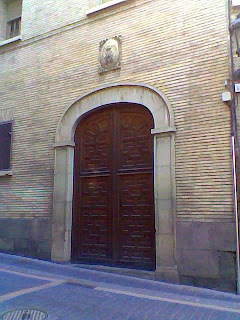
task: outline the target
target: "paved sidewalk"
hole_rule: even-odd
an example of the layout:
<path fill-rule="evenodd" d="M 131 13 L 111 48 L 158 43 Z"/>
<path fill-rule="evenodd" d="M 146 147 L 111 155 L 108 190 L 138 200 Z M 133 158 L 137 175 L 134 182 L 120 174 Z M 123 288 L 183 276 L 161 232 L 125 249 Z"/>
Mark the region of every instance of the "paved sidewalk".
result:
<path fill-rule="evenodd" d="M 159 319 L 163 320 L 178 319 L 186 320 L 191 319 L 214 319 L 218 320 L 225 319 L 240 319 L 240 297 L 232 294 L 180 285 L 175 285 L 149 280 L 141 279 L 81 268 L 69 265 L 64 265 L 43 261 L 4 254 L 0 254 L 0 316 L 5 312 L 17 309 L 40 309 L 47 313 L 49 320 L 71 319 L 76 320 L 111 320 L 130 320 Z"/>

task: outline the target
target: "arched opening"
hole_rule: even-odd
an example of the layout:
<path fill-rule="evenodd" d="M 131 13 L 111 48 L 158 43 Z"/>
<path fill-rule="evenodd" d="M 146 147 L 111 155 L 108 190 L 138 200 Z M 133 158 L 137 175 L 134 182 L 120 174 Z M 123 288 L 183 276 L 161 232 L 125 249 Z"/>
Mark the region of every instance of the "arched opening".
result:
<path fill-rule="evenodd" d="M 154 124 L 152 115 L 147 108 L 141 105 L 132 103 L 115 103 L 95 110 L 86 114 L 77 126 L 75 136 L 74 185 L 74 195 L 72 241 L 72 260 L 77 261 L 129 267 L 151 270 L 155 270 L 155 230 L 153 174 L 153 138 L 151 134 Z"/>
<path fill-rule="evenodd" d="M 176 262 L 176 247 L 175 243 L 176 233 L 175 186 L 175 150 L 174 145 L 175 135 L 174 118 L 170 104 L 161 92 L 150 86 L 142 84 L 115 84 L 99 88 L 83 96 L 70 106 L 65 112 L 59 122 L 56 133 L 55 147 L 55 162 L 54 183 L 53 206 L 52 253 L 52 259 L 56 261 L 67 261 L 71 260 L 72 245 L 72 230 L 74 160 L 75 145 L 74 138 L 76 130 L 80 121 L 88 117 L 89 113 L 96 111 L 102 106 L 125 103 L 134 106 L 134 104 L 141 105 L 144 110 L 148 110 L 152 117 L 151 119 L 153 126 L 151 133 L 153 137 L 153 145 L 154 201 L 155 223 L 155 249 L 156 263 L 155 274 L 156 278 L 173 282 L 178 282 L 178 274 Z M 145 264 L 139 267 L 149 268 Z"/>

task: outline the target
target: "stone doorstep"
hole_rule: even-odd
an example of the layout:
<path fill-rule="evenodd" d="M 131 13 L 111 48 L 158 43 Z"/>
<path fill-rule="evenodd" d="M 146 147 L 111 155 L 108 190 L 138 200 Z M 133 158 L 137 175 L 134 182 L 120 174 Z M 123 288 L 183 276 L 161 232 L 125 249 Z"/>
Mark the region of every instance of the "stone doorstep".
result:
<path fill-rule="evenodd" d="M 78 268 L 87 269 L 104 272 L 111 273 L 128 276 L 145 279 L 150 280 L 155 280 L 155 272 L 153 271 L 149 271 L 133 269 L 123 268 L 112 267 L 101 265 L 97 265 L 81 264 L 78 264 L 75 263 L 70 265 Z"/>

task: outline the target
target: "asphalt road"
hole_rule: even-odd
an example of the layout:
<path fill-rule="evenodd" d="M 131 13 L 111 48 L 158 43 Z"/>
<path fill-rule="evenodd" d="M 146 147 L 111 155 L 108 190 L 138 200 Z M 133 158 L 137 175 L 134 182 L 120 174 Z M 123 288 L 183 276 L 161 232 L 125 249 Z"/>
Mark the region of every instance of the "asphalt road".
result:
<path fill-rule="evenodd" d="M 67 320 L 147 320 L 155 319 L 168 320 L 174 319 L 181 320 L 205 320 L 212 319 L 221 320 L 240 319 L 240 297 L 233 294 L 223 293 L 211 290 L 184 286 L 167 284 L 159 282 L 106 273 L 67 265 L 63 265 L 15 256 L 0 254 L 0 319 L 9 320 L 43 320 L 44 313 L 48 315 L 47 319 L 52 320 L 62 319 Z M 22 310 L 17 313 L 13 310 Z M 15 312 L 11 315 L 6 312 Z M 39 311 L 34 313 L 35 309 Z"/>

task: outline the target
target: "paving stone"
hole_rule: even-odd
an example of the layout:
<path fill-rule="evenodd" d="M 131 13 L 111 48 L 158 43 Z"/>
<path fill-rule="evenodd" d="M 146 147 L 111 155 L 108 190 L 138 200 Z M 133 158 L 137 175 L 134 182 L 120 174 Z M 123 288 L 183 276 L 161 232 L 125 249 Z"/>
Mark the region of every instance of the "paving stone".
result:
<path fill-rule="evenodd" d="M 32 240 L 20 239 L 15 239 L 15 247 L 14 251 L 19 254 L 24 254 L 30 256 L 36 257 L 37 256 L 37 252 L 38 242 Z"/>
<path fill-rule="evenodd" d="M 14 250 L 14 240 L 12 239 L 2 239 L 1 237 L 0 242 L 0 250 L 4 251 L 13 252 Z"/>
<path fill-rule="evenodd" d="M 219 252 L 220 262 L 220 275 L 221 279 L 235 281 L 236 277 L 236 258 L 235 253 L 231 252 Z"/>
<path fill-rule="evenodd" d="M 219 223 L 211 223 L 211 228 L 209 232 L 209 240 L 211 245 L 211 249 L 219 250 L 224 251 L 235 251 L 235 228 L 234 223 L 228 223 L 220 222 L 222 223 L 217 222 Z"/>
<path fill-rule="evenodd" d="M 177 247 L 183 249 L 193 249 L 193 243 L 192 239 L 193 235 L 192 226 L 192 222 L 178 222 L 177 225 L 176 229 L 177 243 Z"/>
<path fill-rule="evenodd" d="M 211 227 L 212 223 L 197 222 L 193 222 L 192 225 L 192 238 L 193 246 L 195 249 L 202 250 L 207 250 L 211 249 L 211 247 L 209 239 L 209 232 L 211 229 Z"/>
<path fill-rule="evenodd" d="M 179 249 L 178 252 L 178 269 L 180 275 L 198 277 L 215 278 L 219 278 L 219 256 L 218 252 L 214 251 L 206 250 L 187 250 Z"/>
<path fill-rule="evenodd" d="M 50 241 L 39 241 L 37 244 L 37 251 L 38 257 L 42 258 L 43 259 L 50 259 L 51 255 L 51 246 Z"/>

